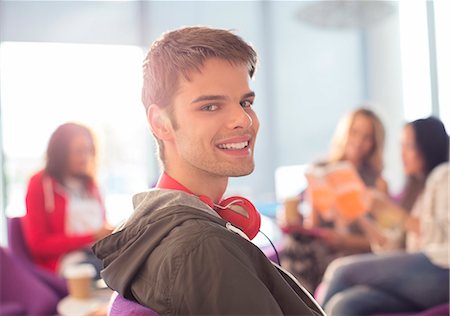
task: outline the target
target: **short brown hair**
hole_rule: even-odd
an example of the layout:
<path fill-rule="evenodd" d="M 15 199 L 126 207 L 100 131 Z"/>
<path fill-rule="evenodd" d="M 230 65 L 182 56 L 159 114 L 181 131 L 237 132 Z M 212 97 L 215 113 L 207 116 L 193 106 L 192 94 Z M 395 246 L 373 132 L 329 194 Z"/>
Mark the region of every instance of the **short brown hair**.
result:
<path fill-rule="evenodd" d="M 190 80 L 190 72 L 199 71 L 207 59 L 214 58 L 223 59 L 235 65 L 247 65 L 249 77 L 252 78 L 256 69 L 257 57 L 255 50 L 240 37 L 227 30 L 204 27 L 186 27 L 165 33 L 153 43 L 144 61 L 143 68 L 143 78 L 142 101 L 147 112 L 150 104 L 156 104 L 161 107 L 170 109 L 174 97 L 178 89 L 180 75 L 183 75 L 186 80 Z M 162 142 L 155 137 L 158 143 L 159 158 L 164 162 Z M 171 118 L 176 127 L 176 122 Z"/>
<path fill-rule="evenodd" d="M 157 40 L 152 45 L 144 61 L 143 68 L 143 81 L 142 100 L 146 110 L 152 104 L 156 104 L 162 107 L 169 106 L 175 93 L 178 88 L 179 75 L 181 74 L 189 81 L 189 73 L 193 70 L 199 71 L 206 59 L 213 58 L 217 58 L 229 61 L 235 64 L 246 64 L 250 78 L 252 78 L 256 68 L 257 57 L 255 50 L 238 36 L 226 30 L 203 27 L 186 27 L 165 33 Z"/>

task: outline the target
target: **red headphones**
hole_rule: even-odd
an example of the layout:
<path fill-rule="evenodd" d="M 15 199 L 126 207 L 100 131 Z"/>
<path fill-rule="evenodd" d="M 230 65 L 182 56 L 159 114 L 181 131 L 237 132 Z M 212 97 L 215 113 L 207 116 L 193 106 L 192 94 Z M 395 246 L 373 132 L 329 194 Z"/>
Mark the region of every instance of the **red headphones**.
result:
<path fill-rule="evenodd" d="M 244 232 L 250 240 L 256 236 L 260 229 L 261 219 L 260 215 L 253 204 L 248 199 L 237 196 L 229 197 L 223 200 L 218 204 L 214 203 L 208 196 L 197 196 L 200 200 L 209 206 L 219 214 L 219 216 L 232 224 L 236 226 Z M 192 192 L 177 181 L 164 172 L 161 176 L 156 186 L 158 188 L 176 190 L 182 191 L 194 195 Z"/>

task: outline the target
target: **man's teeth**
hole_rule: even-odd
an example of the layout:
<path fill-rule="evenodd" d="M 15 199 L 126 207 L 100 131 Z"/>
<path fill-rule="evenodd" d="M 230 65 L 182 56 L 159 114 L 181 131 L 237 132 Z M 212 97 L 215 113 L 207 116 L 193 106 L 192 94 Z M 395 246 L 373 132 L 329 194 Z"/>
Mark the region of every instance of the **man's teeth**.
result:
<path fill-rule="evenodd" d="M 219 144 L 218 147 L 222 149 L 236 149 L 234 150 L 246 148 L 249 144 L 249 143 L 247 140 L 246 142 L 234 143 L 223 144 Z"/>

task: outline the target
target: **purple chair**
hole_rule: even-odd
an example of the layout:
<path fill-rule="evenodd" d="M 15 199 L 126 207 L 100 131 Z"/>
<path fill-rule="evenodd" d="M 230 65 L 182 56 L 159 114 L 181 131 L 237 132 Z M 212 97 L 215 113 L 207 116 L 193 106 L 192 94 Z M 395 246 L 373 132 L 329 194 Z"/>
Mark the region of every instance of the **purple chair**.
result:
<path fill-rule="evenodd" d="M 109 309 L 108 314 L 110 316 L 121 316 L 125 315 L 142 316 L 159 316 L 159 314 L 149 308 L 139 304 L 136 302 L 127 299 L 120 295 L 116 292 L 114 292 L 111 297 Z"/>
<path fill-rule="evenodd" d="M 372 315 L 375 316 L 446 316 L 450 315 L 450 303 L 445 303 L 440 305 L 438 305 L 430 308 L 421 312 L 415 313 L 406 313 L 386 314 L 382 314 Z"/>
<path fill-rule="evenodd" d="M 59 298 L 56 293 L 39 280 L 36 276 L 32 274 L 30 270 L 23 266 L 20 261 L 10 254 L 9 249 L 0 248 L 0 276 L 1 280 L 0 287 L 0 315 L 56 315 L 56 308 Z"/>
<path fill-rule="evenodd" d="M 22 217 L 16 217 L 12 218 L 8 218 L 8 242 L 11 253 L 21 264 L 35 276 L 53 290 L 60 299 L 68 295 L 68 291 L 66 281 L 62 278 L 52 273 L 37 266 L 33 262 L 24 237 L 22 227 Z"/>

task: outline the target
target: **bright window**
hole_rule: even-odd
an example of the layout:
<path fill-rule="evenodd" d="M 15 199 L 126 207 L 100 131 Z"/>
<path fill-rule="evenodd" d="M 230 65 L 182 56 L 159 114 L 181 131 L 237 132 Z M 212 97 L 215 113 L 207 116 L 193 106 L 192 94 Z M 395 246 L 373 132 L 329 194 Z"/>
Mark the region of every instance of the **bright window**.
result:
<path fill-rule="evenodd" d="M 0 51 L 2 118 L 7 189 L 7 202 L 6 215 L 17 216 L 25 213 L 24 197 L 29 176 L 44 166 L 45 151 L 50 135 L 58 125 L 68 121 L 82 122 L 92 128 L 97 135 L 99 146 L 99 183 L 106 201 L 108 219 L 115 224 L 132 212 L 131 199 L 132 193 L 147 188 L 154 180 L 156 167 L 154 162 L 151 137 L 147 127 L 144 110 L 140 100 L 141 80 L 141 65 L 144 52 L 138 47 L 126 46 L 78 44 L 5 42 L 1 44 Z"/>
<path fill-rule="evenodd" d="M 426 1 L 399 1 L 399 13 L 400 25 L 401 47 L 403 93 L 404 114 L 406 121 L 410 121 L 428 116 L 432 114 L 431 97 L 431 91 L 428 42 L 427 14 Z"/>
<path fill-rule="evenodd" d="M 438 73 L 439 95 L 439 110 L 440 116 L 446 126 L 447 132 L 450 132 L 450 90 L 447 88 L 450 87 L 450 42 L 448 36 L 448 30 L 450 30 L 450 21 L 449 17 L 450 9 L 450 1 L 446 0 L 434 0 L 435 23 L 436 45 L 436 49 Z"/>

